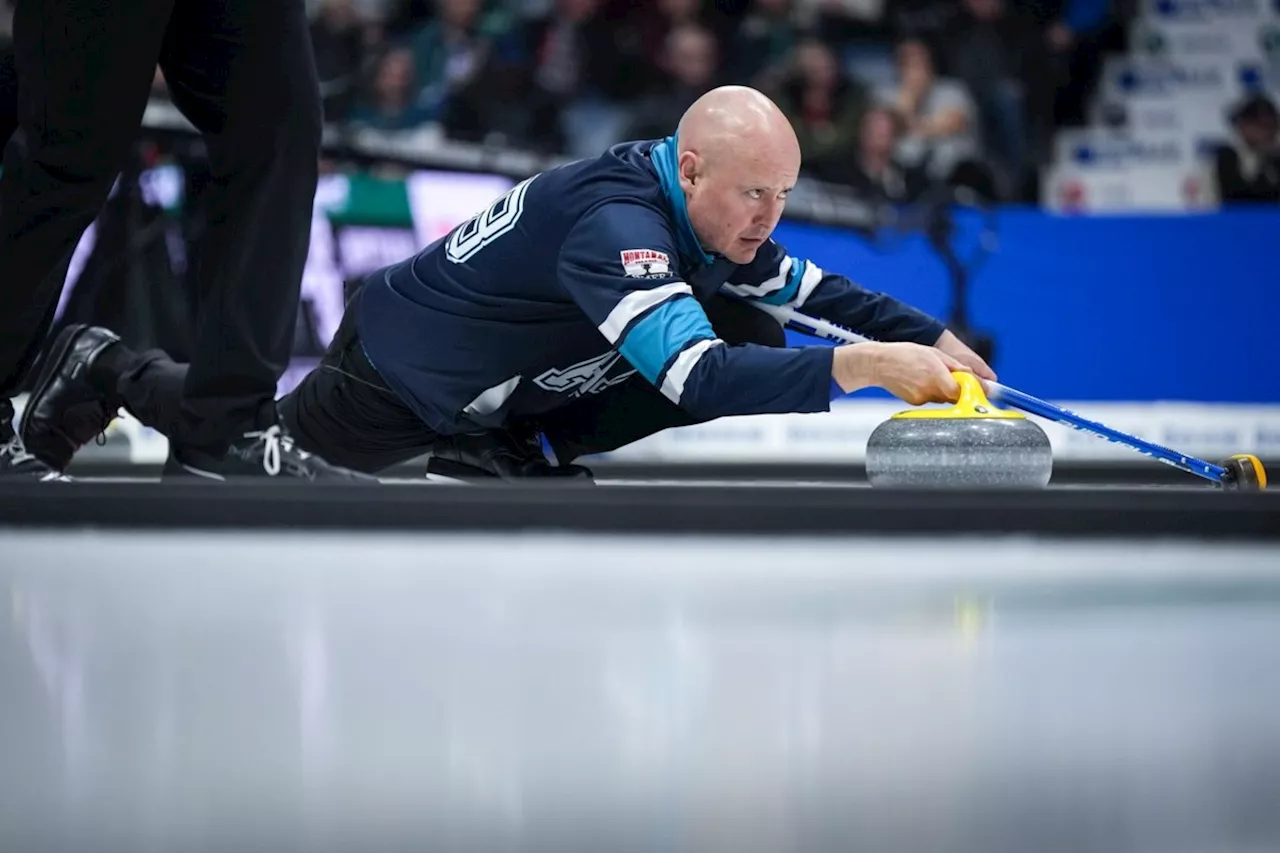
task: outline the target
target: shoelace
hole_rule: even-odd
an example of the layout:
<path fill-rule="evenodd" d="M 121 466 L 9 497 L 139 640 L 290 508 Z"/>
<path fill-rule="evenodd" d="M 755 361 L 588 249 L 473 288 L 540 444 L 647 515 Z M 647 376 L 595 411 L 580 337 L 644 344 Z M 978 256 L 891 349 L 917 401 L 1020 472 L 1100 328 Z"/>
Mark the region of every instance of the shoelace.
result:
<path fill-rule="evenodd" d="M 264 443 L 263 457 L 263 466 L 267 473 L 272 476 L 278 475 L 281 468 L 281 454 L 297 456 L 301 460 L 308 458 L 310 454 L 295 447 L 292 437 L 278 424 L 272 426 L 265 430 L 246 433 L 244 437 L 255 439 Z"/>
<path fill-rule="evenodd" d="M 10 465 L 15 467 L 25 462 L 37 460 L 35 456 L 27 451 L 20 436 L 14 435 L 10 440 L 0 447 L 0 457 L 10 456 Z"/>
<path fill-rule="evenodd" d="M 20 437 L 16 435 L 0 447 L 0 458 L 9 457 L 11 467 L 15 468 L 25 462 L 38 461 L 37 457 L 27 451 Z M 39 478 L 43 482 L 71 482 L 71 478 L 61 472 L 50 470 Z"/>

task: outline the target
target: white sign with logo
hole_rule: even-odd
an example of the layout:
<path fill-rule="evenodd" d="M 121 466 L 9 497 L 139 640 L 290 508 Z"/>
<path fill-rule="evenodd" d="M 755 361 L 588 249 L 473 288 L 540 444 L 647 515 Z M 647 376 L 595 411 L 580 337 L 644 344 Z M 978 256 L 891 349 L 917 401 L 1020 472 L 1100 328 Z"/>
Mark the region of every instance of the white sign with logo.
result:
<path fill-rule="evenodd" d="M 1217 205 L 1216 188 L 1209 169 L 1203 166 L 1168 167 L 1151 166 L 1136 167 L 1123 171 L 1102 172 L 1077 169 L 1069 165 L 1053 167 L 1046 172 L 1042 185 L 1042 205 L 1054 213 L 1073 214 L 1156 212 L 1181 212 L 1213 210 Z"/>
<path fill-rule="evenodd" d="M 1126 133 L 1142 139 L 1173 138 L 1194 156 L 1203 156 L 1216 144 L 1230 138 L 1231 132 L 1224 108 L 1207 108 L 1199 104 L 1168 101 L 1134 101 L 1126 103 L 1097 100 L 1090 107 L 1090 124 L 1102 132 Z"/>
<path fill-rule="evenodd" d="M 1189 62 L 1235 60 L 1258 60 L 1264 55 L 1263 41 L 1270 29 L 1270 25 L 1260 25 L 1252 21 L 1225 26 L 1182 26 L 1153 21 L 1136 22 L 1129 37 L 1132 55 L 1143 58 L 1179 62 Z"/>
<path fill-rule="evenodd" d="M 1230 26 L 1242 23 L 1257 23 L 1275 18 L 1274 0 L 1141 0 L 1139 17 L 1144 20 L 1180 26 L 1211 26 L 1215 27 Z"/>
<path fill-rule="evenodd" d="M 1184 168 L 1193 164 L 1196 157 L 1189 139 L 1166 133 L 1119 132 L 1093 128 L 1060 131 L 1055 138 L 1055 164 L 1087 172 L 1120 172 L 1143 167 Z"/>
<path fill-rule="evenodd" d="M 877 426 L 906 406 L 893 401 L 852 400 L 835 403 L 829 413 L 745 416 L 664 431 L 606 455 L 613 460 L 674 463 L 705 462 L 859 463 L 865 460 L 866 441 Z M 1123 403 L 1065 401 L 1061 404 L 1117 429 L 1212 461 L 1237 453 L 1253 453 L 1266 457 L 1280 451 L 1280 406 L 1179 403 Z M 1111 443 L 1064 425 L 1036 419 L 1050 441 L 1056 461 L 1119 461 L 1144 459 L 1127 446 Z"/>
<path fill-rule="evenodd" d="M 1166 100 L 1220 104 L 1230 101 L 1242 90 L 1237 69 L 1232 60 L 1209 60 L 1178 62 L 1145 58 L 1122 58 L 1108 61 L 1104 66 L 1100 90 L 1102 97 L 1109 101 L 1126 102 L 1138 100 Z"/>

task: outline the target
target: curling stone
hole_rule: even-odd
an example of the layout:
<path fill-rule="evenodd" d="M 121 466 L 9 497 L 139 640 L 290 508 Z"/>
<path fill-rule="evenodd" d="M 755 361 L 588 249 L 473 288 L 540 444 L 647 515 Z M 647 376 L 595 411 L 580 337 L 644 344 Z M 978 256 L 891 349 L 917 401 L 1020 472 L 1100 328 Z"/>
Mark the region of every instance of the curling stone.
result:
<path fill-rule="evenodd" d="M 1222 487 L 1227 490 L 1250 491 L 1256 491 L 1265 489 L 1267 485 L 1267 477 L 1265 469 L 1258 457 L 1251 454 L 1238 454 L 1231 457 L 1222 466 L 1226 472 L 1222 479 Z"/>
<path fill-rule="evenodd" d="M 1020 413 L 999 409 L 988 401 L 977 378 L 966 372 L 953 372 L 961 391 L 956 405 L 946 409 L 919 409 L 900 412 L 878 426 L 869 438 L 866 451 L 867 475 L 872 487 L 929 488 L 1044 488 L 1051 478 L 1053 458 L 1050 442 L 1042 429 Z"/>

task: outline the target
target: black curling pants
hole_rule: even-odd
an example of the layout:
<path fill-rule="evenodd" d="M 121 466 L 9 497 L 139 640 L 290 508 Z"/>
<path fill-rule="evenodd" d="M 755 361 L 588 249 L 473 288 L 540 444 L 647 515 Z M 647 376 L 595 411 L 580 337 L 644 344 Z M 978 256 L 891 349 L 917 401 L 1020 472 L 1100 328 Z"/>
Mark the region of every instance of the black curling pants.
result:
<path fill-rule="evenodd" d="M 18 0 L 14 18 L 15 61 L 19 82 L 16 129 L 5 148 L 0 183 L 0 399 L 12 395 L 35 360 L 52 320 L 72 251 L 102 207 L 140 127 L 157 64 L 162 68 L 173 103 L 204 134 L 213 178 L 203 198 L 208 224 L 199 244 L 197 333 L 170 437 L 176 444 L 218 453 L 238 434 L 275 421 L 274 394 L 292 347 L 301 279 L 308 248 L 322 124 L 320 99 L 303 0 Z"/>
<path fill-rule="evenodd" d="M 281 420 L 301 449 L 323 456 L 328 462 L 373 474 L 428 453 L 436 435 L 391 391 L 365 357 L 355 329 L 353 314 L 349 309 L 320 364 L 278 403 Z M 543 431 L 562 465 L 584 455 L 611 451 L 668 428 L 691 425 L 697 421 L 642 378 L 635 375 L 627 381 L 540 416 L 535 425 Z M 126 408 L 142 422 L 166 433 L 177 416 L 188 366 L 174 362 L 159 350 L 137 355 L 116 386 Z M 726 298 L 714 297 L 703 305 L 717 335 L 728 343 L 755 343 L 772 346 L 785 346 L 785 335 L 777 322 L 762 311 Z"/>

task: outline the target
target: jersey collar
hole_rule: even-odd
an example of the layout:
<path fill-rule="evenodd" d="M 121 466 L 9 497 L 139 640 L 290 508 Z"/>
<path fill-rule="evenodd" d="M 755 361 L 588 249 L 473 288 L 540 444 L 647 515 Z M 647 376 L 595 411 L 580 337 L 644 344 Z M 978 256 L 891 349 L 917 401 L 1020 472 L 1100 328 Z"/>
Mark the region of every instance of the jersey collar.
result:
<path fill-rule="evenodd" d="M 711 265 L 715 259 L 702 248 L 689 220 L 685 197 L 678 180 L 678 150 L 677 135 L 672 135 L 655 144 L 650 151 L 650 157 L 657 171 L 661 186 L 674 212 L 678 247 L 682 255 L 699 260 L 704 264 Z"/>

